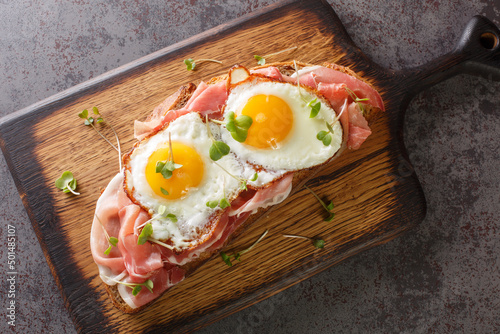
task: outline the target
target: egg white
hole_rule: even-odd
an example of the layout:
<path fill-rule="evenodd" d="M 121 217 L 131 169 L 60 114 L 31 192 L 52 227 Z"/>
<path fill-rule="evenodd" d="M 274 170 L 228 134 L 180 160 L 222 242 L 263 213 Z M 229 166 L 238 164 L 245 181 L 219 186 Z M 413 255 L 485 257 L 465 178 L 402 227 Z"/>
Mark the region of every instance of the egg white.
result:
<path fill-rule="evenodd" d="M 270 171 L 282 171 L 282 172 L 299 170 L 321 164 L 333 156 L 341 148 L 342 138 L 342 128 L 340 123 L 336 118 L 335 112 L 320 96 L 316 96 L 305 89 L 300 88 L 300 94 L 296 85 L 281 82 L 267 81 L 254 81 L 242 82 L 231 89 L 224 112 L 225 118 L 230 111 L 238 115 L 251 97 L 262 94 L 267 95 L 273 95 L 280 98 L 286 102 L 292 111 L 293 115 L 293 125 L 290 132 L 277 149 L 263 149 L 240 143 L 232 138 L 231 134 L 226 129 L 222 129 L 222 139 L 228 144 L 238 157 L 253 164 L 259 165 Z M 325 120 L 333 125 L 332 143 L 326 146 L 316 138 L 319 131 L 327 130 Z M 316 118 L 309 118 L 311 108 L 307 106 L 307 102 L 314 100 L 316 97 L 321 104 L 320 110 Z"/>
<path fill-rule="evenodd" d="M 129 193 L 144 207 L 148 209 L 153 218 L 153 238 L 159 240 L 171 239 L 176 246 L 180 247 L 190 245 L 187 241 L 199 237 L 200 230 L 204 229 L 209 220 L 219 208 L 210 209 L 206 204 L 208 201 L 219 200 L 224 196 L 223 189 L 227 199 L 232 199 L 240 192 L 239 182 L 213 163 L 209 156 L 209 149 L 212 143 L 207 131 L 206 125 L 197 113 L 189 113 L 178 118 L 169 124 L 169 126 L 142 142 L 134 150 L 130 157 L 126 183 Z M 198 186 L 190 189 L 183 198 L 168 200 L 156 194 L 147 182 L 145 171 L 149 158 L 158 148 L 163 147 L 169 142 L 169 132 L 173 141 L 180 142 L 195 149 L 202 159 L 204 168 L 202 181 Z M 216 162 L 229 172 L 235 175 L 240 175 L 242 170 L 241 164 L 232 155 L 228 155 Z M 158 210 L 161 205 L 166 207 L 166 211 L 175 215 L 179 221 L 175 223 L 158 215 Z M 211 123 L 212 132 L 218 133 L 218 127 Z"/>

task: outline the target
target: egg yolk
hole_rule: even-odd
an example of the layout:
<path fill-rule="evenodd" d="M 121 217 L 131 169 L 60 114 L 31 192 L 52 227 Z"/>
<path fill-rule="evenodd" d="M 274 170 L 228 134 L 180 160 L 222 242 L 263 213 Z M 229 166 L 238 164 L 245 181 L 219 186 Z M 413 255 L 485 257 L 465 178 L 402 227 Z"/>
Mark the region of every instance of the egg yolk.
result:
<path fill-rule="evenodd" d="M 288 104 L 281 98 L 271 95 L 265 95 L 261 94 L 251 97 L 243 108 L 241 113 L 251 117 L 253 122 L 248 131 L 248 135 L 245 143 L 256 148 L 267 148 L 276 149 L 280 147 L 279 143 L 285 139 L 291 130 L 293 123 L 293 113 Z"/>
<path fill-rule="evenodd" d="M 166 162 L 170 160 L 170 150 L 168 144 L 164 147 L 159 148 L 149 157 L 145 172 L 147 182 L 156 194 L 166 199 L 177 199 L 186 195 L 190 188 L 198 186 L 203 178 L 203 162 L 200 156 L 194 148 L 178 142 L 172 142 L 173 159 L 176 164 L 182 165 L 182 167 L 175 169 L 170 178 L 165 179 L 161 173 L 156 173 L 156 166 L 158 161 Z M 165 190 L 169 195 L 164 194 L 161 189 Z"/>

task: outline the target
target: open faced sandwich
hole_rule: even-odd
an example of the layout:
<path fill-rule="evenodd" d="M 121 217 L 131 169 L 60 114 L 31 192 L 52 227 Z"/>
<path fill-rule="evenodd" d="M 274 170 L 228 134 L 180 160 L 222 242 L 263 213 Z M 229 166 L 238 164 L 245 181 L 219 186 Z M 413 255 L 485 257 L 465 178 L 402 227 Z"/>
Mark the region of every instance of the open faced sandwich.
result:
<path fill-rule="evenodd" d="M 199 84 L 189 84 L 180 88 L 153 111 L 146 121 L 135 121 L 135 137 L 139 140 L 130 152 L 123 156 L 123 170 L 113 178 L 98 200 L 91 232 L 91 250 L 101 277 L 114 304 L 126 313 L 137 312 L 155 300 L 167 290 L 180 282 L 243 230 L 273 206 L 283 201 L 294 187 L 347 149 L 357 149 L 371 133 L 365 115 L 385 108 L 378 92 L 347 68 L 326 63 L 320 66 L 296 62 L 267 64 L 250 70 L 240 66 L 233 66 L 227 74 Z"/>

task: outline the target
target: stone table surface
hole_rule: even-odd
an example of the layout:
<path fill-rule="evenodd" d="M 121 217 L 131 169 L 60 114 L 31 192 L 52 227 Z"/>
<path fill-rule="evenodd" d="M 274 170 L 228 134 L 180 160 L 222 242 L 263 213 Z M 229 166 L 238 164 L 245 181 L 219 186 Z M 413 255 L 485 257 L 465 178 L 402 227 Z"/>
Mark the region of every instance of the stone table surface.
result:
<path fill-rule="evenodd" d="M 200 333 L 500 333 L 500 143 L 500 82 L 464 75 L 459 75 L 419 94 L 409 105 L 405 122 L 405 140 L 411 161 L 424 190 L 428 208 L 426 219 L 410 232 L 388 243 L 357 255 L 264 301 L 202 329 Z M 6 115 L 126 63 L 269 4 L 275 1 L 245 1 L 76 0 L 14 1 L 0 0 L 0 116 Z M 463 28 L 472 16 L 481 13 L 500 26 L 500 1 L 473 0 L 431 1 L 338 0 L 330 2 L 353 39 L 366 54 L 382 66 L 398 69 L 420 65 L 452 50 Z M 7 272 L 7 224 L 15 225 L 17 237 L 16 327 L 8 326 L 6 314 L 8 288 L 6 278 L 2 278 L 0 331 L 20 333 L 75 333 L 74 328 L 16 189 L 4 157 L 0 154 L 0 229 L 2 271 Z"/>

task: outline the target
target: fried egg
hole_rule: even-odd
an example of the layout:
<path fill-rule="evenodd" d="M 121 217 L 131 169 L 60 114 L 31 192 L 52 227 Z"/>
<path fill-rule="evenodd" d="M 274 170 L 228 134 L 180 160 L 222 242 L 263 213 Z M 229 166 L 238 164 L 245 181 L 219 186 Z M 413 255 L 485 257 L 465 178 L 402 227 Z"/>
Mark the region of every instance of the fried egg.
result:
<path fill-rule="evenodd" d="M 285 171 L 294 171 L 322 164 L 333 156 L 340 149 L 342 142 L 342 127 L 329 103 L 320 95 L 309 89 L 295 85 L 287 82 L 282 82 L 260 77 L 245 76 L 246 69 L 238 68 L 237 79 L 229 78 L 231 85 L 224 111 L 225 119 L 231 111 L 237 115 L 246 115 L 251 117 L 253 122 L 249 129 L 246 140 L 242 143 L 235 140 L 227 129 L 223 129 L 222 138 L 239 158 L 272 171 L 280 170 Z M 331 145 L 325 145 L 316 137 L 319 131 L 328 131 L 325 121 L 329 123 L 333 129 Z M 321 102 L 321 107 L 316 117 L 310 118 L 311 107 L 307 105 L 311 101 Z"/>
<path fill-rule="evenodd" d="M 219 201 L 225 197 L 230 203 L 242 191 L 240 179 L 249 180 L 256 172 L 253 166 L 238 159 L 232 154 L 226 155 L 215 163 L 210 159 L 209 152 L 212 140 L 207 130 L 207 126 L 198 113 L 192 112 L 178 118 L 152 136 L 140 142 L 125 158 L 125 189 L 129 197 L 152 216 L 151 222 L 153 229 L 152 239 L 166 241 L 177 250 L 193 247 L 209 238 L 223 211 L 220 207 L 210 208 L 206 202 Z M 170 178 L 164 178 L 161 173 L 156 172 L 156 163 L 171 160 L 172 156 L 174 163 L 182 166 L 174 170 Z M 282 173 L 260 172 L 258 179 L 251 185 L 259 187 L 279 177 Z M 220 128 L 217 124 L 209 122 L 210 131 L 214 138 L 220 137 Z M 168 218 L 168 214 L 176 215 L 174 220 Z M 171 142 L 172 154 L 169 149 Z"/>

